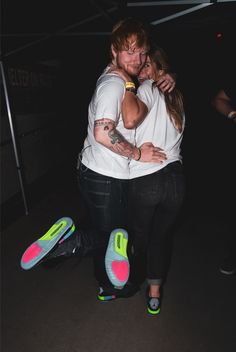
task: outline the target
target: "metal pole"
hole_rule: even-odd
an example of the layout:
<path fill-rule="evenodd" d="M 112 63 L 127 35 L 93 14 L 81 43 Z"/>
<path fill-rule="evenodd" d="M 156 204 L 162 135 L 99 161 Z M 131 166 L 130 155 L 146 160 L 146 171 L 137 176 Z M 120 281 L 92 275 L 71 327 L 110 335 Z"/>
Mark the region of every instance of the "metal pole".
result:
<path fill-rule="evenodd" d="M 16 141 L 14 128 L 11 110 L 9 100 L 7 87 L 5 74 L 4 70 L 3 63 L 4 62 L 0 61 L 0 65 L 2 78 L 4 91 L 6 102 L 7 109 L 9 122 L 13 145 L 16 162 L 16 165 L 18 173 L 21 190 L 23 201 L 24 202 L 25 214 L 27 215 L 29 214 L 28 209 L 26 197 L 24 187 L 23 176 L 21 171 L 21 167 L 18 154 L 17 145 Z"/>

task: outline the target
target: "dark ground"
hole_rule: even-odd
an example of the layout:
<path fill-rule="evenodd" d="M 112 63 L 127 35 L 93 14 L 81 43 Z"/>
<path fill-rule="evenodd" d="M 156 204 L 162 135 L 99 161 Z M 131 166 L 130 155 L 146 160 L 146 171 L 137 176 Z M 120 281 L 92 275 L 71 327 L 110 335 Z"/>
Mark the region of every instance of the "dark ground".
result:
<path fill-rule="evenodd" d="M 185 90 L 187 123 L 183 145 L 184 165 L 187 183 L 187 195 L 185 205 L 175 232 L 172 261 L 164 292 L 161 314 L 156 317 L 149 317 L 146 312 L 144 292 L 145 287 L 133 297 L 112 302 L 102 303 L 96 299 L 97 287 L 93 275 L 91 258 L 87 257 L 80 263 L 74 258 L 67 261 L 61 266 L 49 270 L 39 266 L 29 271 L 23 271 L 19 265 L 21 256 L 28 245 L 44 233 L 58 219 L 63 216 L 68 216 L 83 225 L 86 215 L 73 178 L 64 164 L 52 175 L 50 183 L 54 185 L 47 188 L 45 179 L 40 186 L 35 185 L 29 195 L 29 215 L 24 215 L 23 205 L 20 204 L 21 211 L 15 211 L 11 203 L 2 213 L 1 254 L 2 277 L 1 282 L 2 304 L 1 340 L 3 352 L 157 352 L 236 352 L 235 318 L 236 314 L 236 276 L 227 276 L 219 273 L 219 265 L 226 252 L 228 233 L 226 215 L 231 214 L 231 221 L 235 219 L 235 160 L 236 140 L 235 136 L 236 126 L 212 111 L 208 87 L 211 77 L 195 72 L 195 76 L 189 68 L 189 80 L 204 80 L 203 84 L 192 87 Z M 70 128 L 69 140 L 74 140 L 72 163 L 74 168 L 79 143 L 83 140 L 84 128 L 72 127 L 68 121 Z M 203 62 L 198 62 L 200 69 L 204 69 L 204 54 L 198 53 Z M 85 109 L 84 114 L 78 115 L 82 122 L 87 117 Z M 75 107 L 66 104 L 66 109 Z M 78 100 L 71 99 L 76 106 Z M 75 75 L 68 75 L 69 79 Z M 60 174 L 60 181 L 56 181 Z"/>
<path fill-rule="evenodd" d="M 86 215 L 77 192 L 74 180 L 55 186 L 53 190 L 33 204 L 28 215 L 19 216 L 2 230 L 2 352 L 109 352 L 113 351 L 146 352 L 158 351 L 163 352 L 232 352 L 236 350 L 235 324 L 236 308 L 235 302 L 236 292 L 235 276 L 227 276 L 220 273 L 218 269 L 220 261 L 225 253 L 226 226 L 222 218 L 213 214 L 207 206 L 202 208 L 188 198 L 175 233 L 173 256 L 169 274 L 164 289 L 164 296 L 161 314 L 156 317 L 147 316 L 145 307 L 144 288 L 133 297 L 105 303 L 96 300 L 97 288 L 93 275 L 91 257 L 86 257 L 79 263 L 74 257 L 55 269 L 46 269 L 40 266 L 28 271 L 23 271 L 19 265 L 21 255 L 28 245 L 47 230 L 61 216 L 69 216 L 75 220 L 80 219 L 82 224 Z"/>

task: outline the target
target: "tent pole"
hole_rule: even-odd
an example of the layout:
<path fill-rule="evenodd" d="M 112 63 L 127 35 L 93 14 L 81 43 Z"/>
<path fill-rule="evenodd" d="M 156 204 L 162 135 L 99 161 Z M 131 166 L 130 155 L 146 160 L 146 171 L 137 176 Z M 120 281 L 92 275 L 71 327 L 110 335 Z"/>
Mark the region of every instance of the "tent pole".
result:
<path fill-rule="evenodd" d="M 16 165 L 18 173 L 21 190 L 25 211 L 25 215 L 29 215 L 27 201 L 24 188 L 23 176 L 22 174 L 17 147 L 13 122 L 11 110 L 9 100 L 7 86 L 6 80 L 3 63 L 4 62 L 0 61 L 0 65 L 2 78 L 4 91 L 7 109 L 9 122 L 13 145 L 16 162 Z"/>

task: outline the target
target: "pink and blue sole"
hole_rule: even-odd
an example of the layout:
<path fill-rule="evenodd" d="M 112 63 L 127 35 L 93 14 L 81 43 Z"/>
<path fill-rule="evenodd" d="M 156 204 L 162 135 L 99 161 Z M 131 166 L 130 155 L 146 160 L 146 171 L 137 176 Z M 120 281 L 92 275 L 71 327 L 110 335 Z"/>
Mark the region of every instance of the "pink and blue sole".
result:
<path fill-rule="evenodd" d="M 22 269 L 27 270 L 31 269 L 37 264 L 54 248 L 57 243 L 61 243 L 67 238 L 74 232 L 75 228 L 74 224 L 71 218 L 67 217 L 63 217 L 56 221 L 44 235 L 34 242 L 26 249 L 21 258 L 20 265 Z"/>
<path fill-rule="evenodd" d="M 127 282 L 129 277 L 130 269 L 129 261 L 127 254 L 128 234 L 126 230 L 119 228 L 112 231 L 109 240 L 108 246 L 106 251 L 105 260 L 105 264 L 106 272 L 110 281 L 115 288 L 122 289 Z"/>

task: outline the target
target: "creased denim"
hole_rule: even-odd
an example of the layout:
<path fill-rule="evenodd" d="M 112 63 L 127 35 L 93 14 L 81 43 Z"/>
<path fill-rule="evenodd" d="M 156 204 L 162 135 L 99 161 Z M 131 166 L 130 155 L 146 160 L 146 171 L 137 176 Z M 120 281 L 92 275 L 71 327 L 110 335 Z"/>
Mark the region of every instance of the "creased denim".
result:
<path fill-rule="evenodd" d="M 185 191 L 185 179 L 182 168 L 181 162 L 173 162 L 162 169 L 152 174 L 146 176 L 133 179 L 129 181 L 129 210 L 130 208 L 129 219 L 130 223 L 129 230 L 132 235 L 134 243 L 134 252 L 136 258 L 146 256 L 147 266 L 145 269 L 146 273 L 146 277 L 149 282 L 153 281 L 160 282 L 164 279 L 167 273 L 171 255 L 173 232 L 173 225 L 179 212 L 184 199 Z M 134 262 L 134 272 L 139 270 L 137 262 Z"/>
<path fill-rule="evenodd" d="M 128 182 L 128 180 L 121 180 L 99 174 L 87 168 L 81 163 L 77 173 L 78 182 L 78 186 L 88 208 L 89 214 L 89 221 L 90 225 L 96 232 L 98 237 L 101 242 L 101 248 L 95 252 L 93 256 L 94 262 L 94 275 L 100 286 L 105 287 L 111 286 L 111 285 L 106 273 L 104 259 L 106 249 L 111 231 L 117 228 L 121 227 L 126 229 L 127 215 Z"/>

